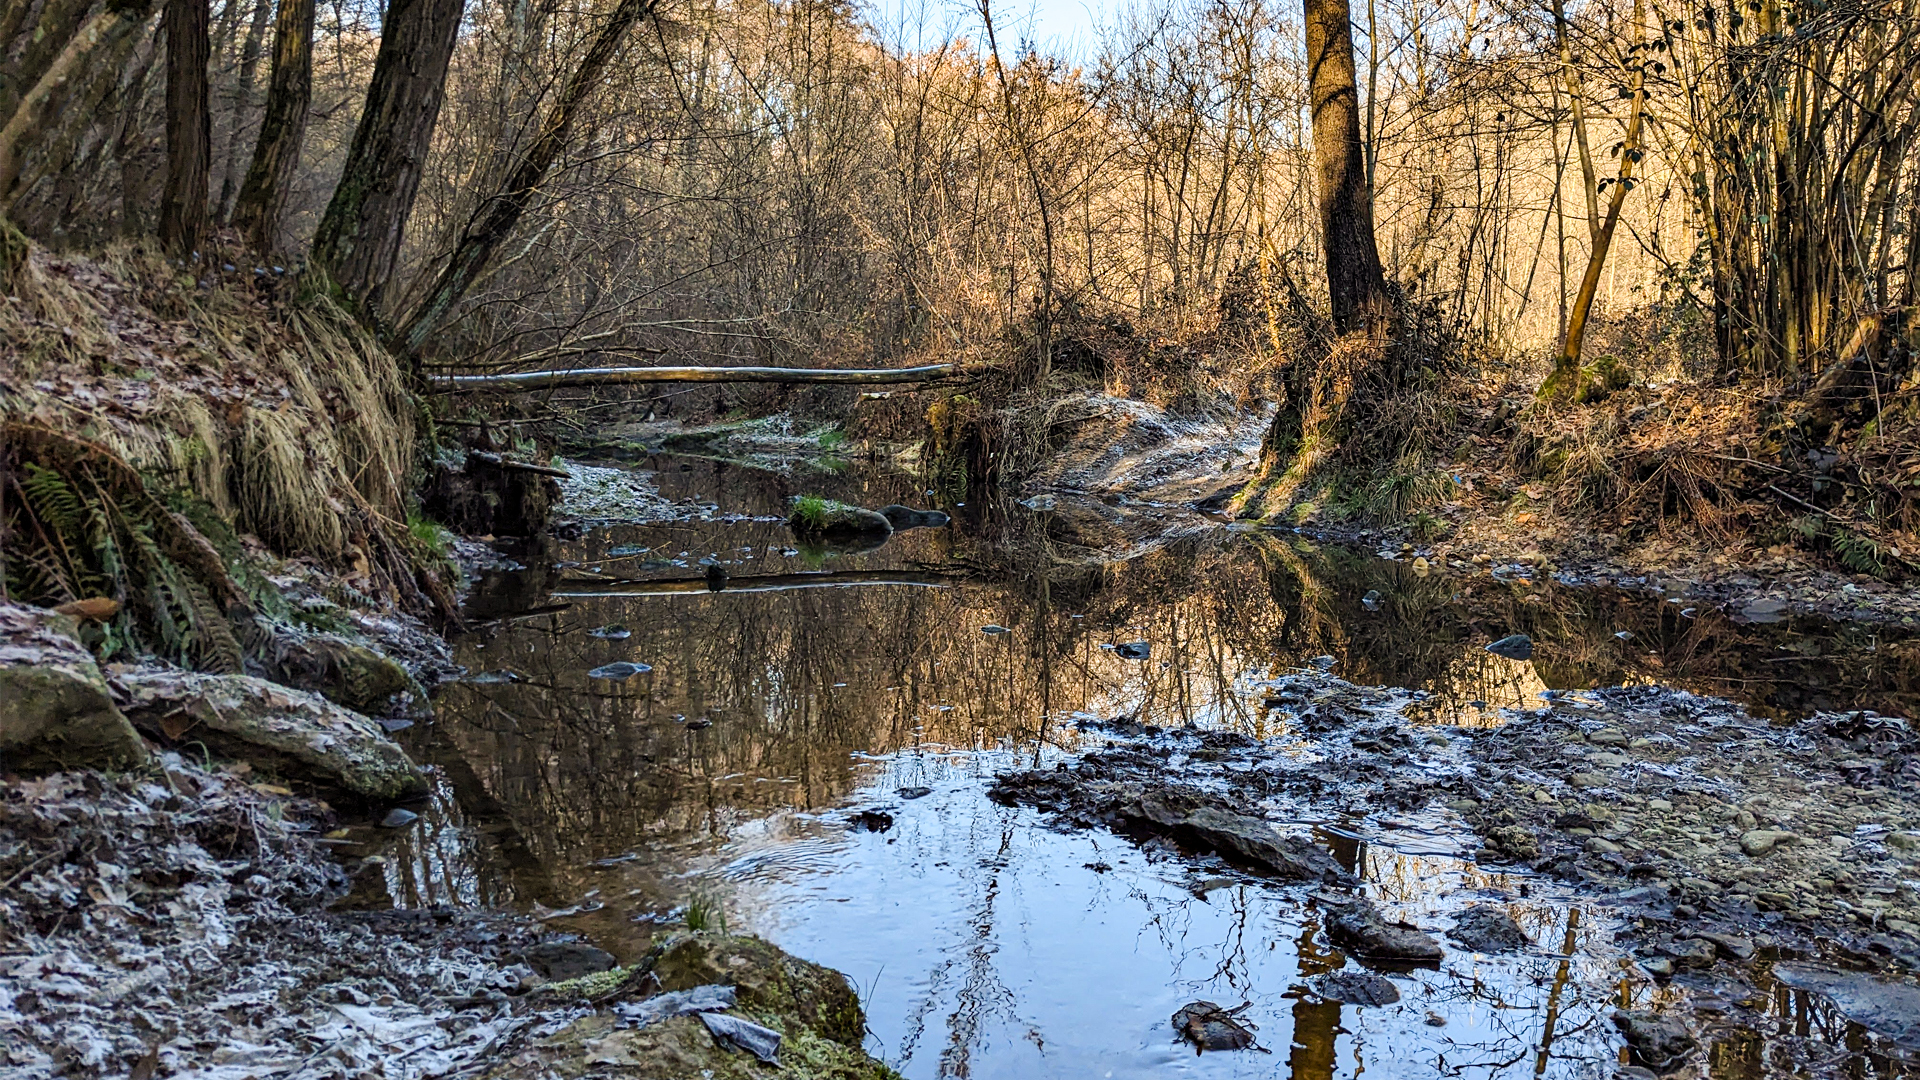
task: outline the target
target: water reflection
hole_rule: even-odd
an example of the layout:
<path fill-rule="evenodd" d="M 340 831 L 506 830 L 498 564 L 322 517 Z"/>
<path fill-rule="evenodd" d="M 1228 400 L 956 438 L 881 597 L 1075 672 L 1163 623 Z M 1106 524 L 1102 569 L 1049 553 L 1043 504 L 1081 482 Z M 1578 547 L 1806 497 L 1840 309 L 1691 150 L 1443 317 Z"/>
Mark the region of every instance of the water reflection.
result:
<path fill-rule="evenodd" d="M 1321 1001 L 1305 980 L 1349 963 L 1325 942 L 1315 907 L 1298 894 L 1238 881 L 1196 885 L 1180 861 L 1097 834 L 1062 835 L 981 795 L 993 771 L 1077 748 L 1086 720 L 1225 727 L 1288 743 L 1307 703 L 1286 699 L 1268 680 L 1317 660 L 1350 681 L 1407 688 L 1415 711 L 1436 724 L 1498 724 L 1503 708 L 1540 706 L 1542 692 L 1657 679 L 1784 714 L 1825 706 L 1912 712 L 1912 642 L 1821 623 L 1744 624 L 1623 593 L 1434 576 L 1270 533 L 1216 530 L 1117 564 L 1074 562 L 1049 546 L 1041 520 L 1012 543 L 987 544 L 961 527 L 912 530 L 871 553 L 801 553 L 773 512 L 803 483 L 760 478 L 738 514 L 602 532 L 525 556 L 526 569 L 494 574 L 476 590 L 471 612 L 482 628 L 458 642 L 459 661 L 478 676 L 442 691 L 436 721 L 407 734 L 418 754 L 445 769 L 438 810 L 388 845 L 384 878 L 361 883 L 365 902 L 589 907 L 553 922 L 631 956 L 656 918 L 700 890 L 718 890 L 731 922 L 849 973 L 867 997 L 879 1051 L 910 1076 L 1161 1075 L 1587 1075 L 1574 1066 L 1611 1059 L 1615 966 L 1602 921 L 1547 885 L 1481 871 L 1440 817 L 1319 824 L 1335 851 L 1392 914 L 1435 927 L 1468 899 L 1504 903 L 1541 946 L 1516 960 L 1453 953 L 1441 970 L 1398 974 L 1403 1002 L 1374 1010 Z M 1194 998 L 1249 1006 L 1265 1054 L 1194 1054 L 1173 1040 L 1168 1017 Z M 904 481 L 851 474 L 825 493 L 871 504 L 921 501 Z M 848 802 L 886 807 L 896 826 L 878 834 L 847 829 Z M 1493 657 L 1483 644 L 1518 631 L 1537 641 L 1530 663 Z M 586 674 L 621 660 L 651 668 L 618 683 Z M 1124 659 L 1115 643 L 1148 642 L 1147 660 Z M 1747 1053 L 1716 1043 L 1714 1069 Z M 933 788 L 926 798 L 898 798 L 901 787 Z M 672 484 L 716 479 L 674 470 Z"/>

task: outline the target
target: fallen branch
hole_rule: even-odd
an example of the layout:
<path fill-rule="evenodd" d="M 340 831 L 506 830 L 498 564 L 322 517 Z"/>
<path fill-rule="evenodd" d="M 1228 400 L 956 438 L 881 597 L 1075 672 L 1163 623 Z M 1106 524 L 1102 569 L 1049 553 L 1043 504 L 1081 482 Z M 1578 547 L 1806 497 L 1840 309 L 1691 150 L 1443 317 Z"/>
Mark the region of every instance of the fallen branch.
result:
<path fill-rule="evenodd" d="M 734 367 L 712 367 L 704 366 L 572 369 L 492 375 L 430 375 L 432 388 L 442 391 L 488 390 L 519 391 L 553 389 L 572 387 L 685 382 L 828 383 L 844 384 L 924 382 L 958 372 L 958 364 L 945 363 L 898 369 L 810 369 L 742 366 Z"/>

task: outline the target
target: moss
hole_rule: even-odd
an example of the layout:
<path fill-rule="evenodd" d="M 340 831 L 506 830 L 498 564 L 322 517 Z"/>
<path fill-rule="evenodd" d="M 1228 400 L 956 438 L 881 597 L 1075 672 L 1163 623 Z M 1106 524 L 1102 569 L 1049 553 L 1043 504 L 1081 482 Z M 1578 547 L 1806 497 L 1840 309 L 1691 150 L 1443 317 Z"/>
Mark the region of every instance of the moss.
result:
<path fill-rule="evenodd" d="M 566 1000 L 589 1000 L 602 997 L 617 990 L 633 972 L 633 968 L 626 966 L 617 966 L 608 970 L 548 984 L 539 988 L 539 992 L 542 996 Z"/>

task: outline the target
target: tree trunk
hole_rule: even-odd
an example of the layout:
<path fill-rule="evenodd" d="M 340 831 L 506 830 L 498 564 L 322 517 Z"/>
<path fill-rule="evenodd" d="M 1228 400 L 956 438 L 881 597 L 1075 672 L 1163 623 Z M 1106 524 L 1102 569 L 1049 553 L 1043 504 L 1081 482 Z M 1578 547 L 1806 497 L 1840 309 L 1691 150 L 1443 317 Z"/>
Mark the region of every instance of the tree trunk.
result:
<path fill-rule="evenodd" d="M 1601 276 L 1628 192 L 1632 187 L 1634 168 L 1641 156 L 1640 144 L 1646 95 L 1644 88 L 1644 0 L 1636 0 L 1634 13 L 1635 27 L 1632 60 L 1630 116 L 1620 152 L 1621 163 L 1618 176 L 1610 181 L 1611 189 L 1606 207 L 1594 231 L 1590 258 L 1570 311 L 1562 347 L 1553 368 L 1541 388 L 1540 396 L 1580 398 L 1579 376 L 1585 332 Z"/>
<path fill-rule="evenodd" d="M 313 258 L 367 322 L 376 319 L 382 294 L 394 268 L 444 96 L 446 77 L 463 8 L 463 0 L 391 0 L 385 11 L 380 45 L 360 120 L 340 178 L 315 237 Z"/>
<path fill-rule="evenodd" d="M 1305 14 L 1310 103 L 1328 283 L 1335 329 L 1341 333 L 1383 330 L 1391 309 L 1375 238 L 1372 199 L 1360 136 L 1360 120 L 1349 0 L 1306 0 Z"/>
<path fill-rule="evenodd" d="M 219 221 L 230 222 L 238 182 L 239 154 L 243 139 L 244 118 L 251 111 L 253 88 L 266 27 L 273 0 L 256 0 L 246 37 L 243 43 L 236 85 L 233 95 L 233 120 L 223 158 L 223 179 L 217 203 Z"/>
<path fill-rule="evenodd" d="M 256 251 L 266 256 L 274 251 L 281 217 L 300 157 L 309 114 L 311 93 L 312 38 L 315 15 L 315 0 L 280 0 L 276 23 L 269 91 L 253 157 L 236 203 L 232 224 L 242 232 Z"/>
<path fill-rule="evenodd" d="M 493 197 L 485 200 L 463 233 L 427 298 L 412 311 L 396 338 L 403 351 L 413 354 L 435 329 L 442 324 L 479 277 L 520 220 L 551 167 L 565 149 L 579 113 L 633 24 L 652 14 L 658 0 L 622 0 L 569 79 L 534 142 Z"/>
<path fill-rule="evenodd" d="M 127 37 L 144 29 L 146 13 L 137 9 L 122 13 L 102 8 L 69 35 L 58 52 L 36 67 L 37 74 L 27 88 L 0 99 L 0 105 L 11 100 L 12 108 L 0 130 L 0 207 L 7 206 L 33 145 L 56 125 L 65 106 L 75 100 L 74 88 L 84 83 L 102 61 L 116 56 Z"/>
<path fill-rule="evenodd" d="M 181 256 L 195 249 L 208 232 L 208 192 L 211 151 L 208 72 L 210 48 L 208 0 L 167 0 L 164 20 L 167 46 L 165 130 L 167 149 L 167 175 L 161 203 L 159 230 L 162 245 Z"/>

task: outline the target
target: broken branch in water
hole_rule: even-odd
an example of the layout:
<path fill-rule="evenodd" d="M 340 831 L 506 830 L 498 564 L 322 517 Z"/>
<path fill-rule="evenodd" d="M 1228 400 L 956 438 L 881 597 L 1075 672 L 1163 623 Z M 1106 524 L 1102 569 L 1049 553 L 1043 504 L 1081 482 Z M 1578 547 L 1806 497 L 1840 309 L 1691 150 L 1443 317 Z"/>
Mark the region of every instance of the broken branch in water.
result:
<path fill-rule="evenodd" d="M 440 391 L 485 390 L 521 391 L 589 386 L 684 382 L 843 383 L 891 383 L 928 381 L 959 372 L 959 364 L 946 363 L 895 369 L 811 369 L 743 366 L 699 366 L 566 369 L 493 375 L 430 375 L 431 386 Z"/>

